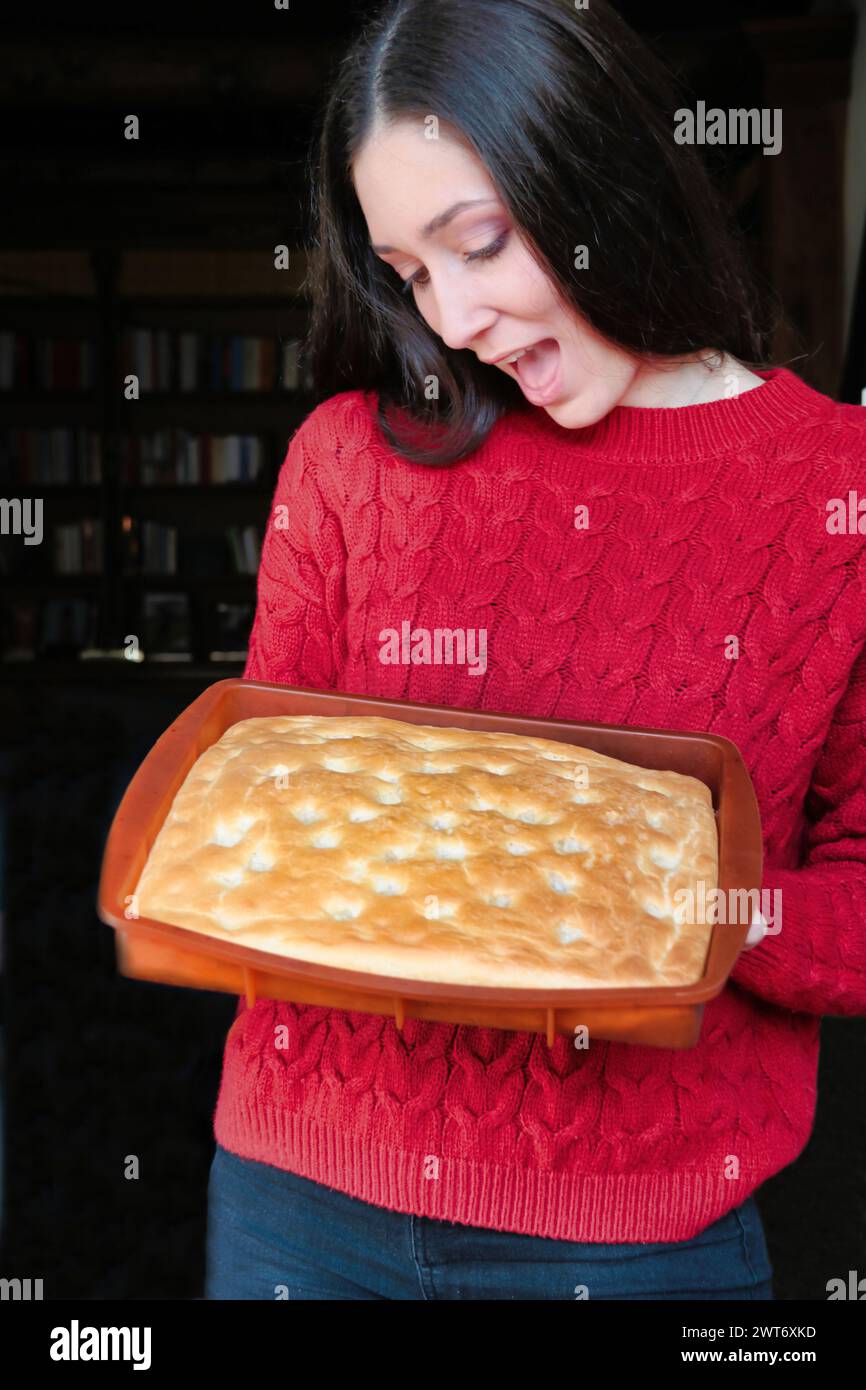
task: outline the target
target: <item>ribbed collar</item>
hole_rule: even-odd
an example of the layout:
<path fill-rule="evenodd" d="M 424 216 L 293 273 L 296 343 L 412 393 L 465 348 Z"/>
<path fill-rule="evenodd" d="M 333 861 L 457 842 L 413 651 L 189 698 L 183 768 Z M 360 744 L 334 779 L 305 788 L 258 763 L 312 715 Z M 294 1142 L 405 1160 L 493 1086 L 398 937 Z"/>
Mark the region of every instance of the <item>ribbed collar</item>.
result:
<path fill-rule="evenodd" d="M 595 424 L 576 430 L 559 425 L 541 408 L 533 407 L 508 414 L 501 423 L 511 422 L 563 445 L 624 464 L 651 464 L 708 458 L 736 451 L 752 441 L 811 419 L 820 420 L 835 410 L 834 400 L 809 386 L 785 366 L 754 371 L 765 383 L 733 398 L 680 407 L 642 407 L 616 406 Z"/>

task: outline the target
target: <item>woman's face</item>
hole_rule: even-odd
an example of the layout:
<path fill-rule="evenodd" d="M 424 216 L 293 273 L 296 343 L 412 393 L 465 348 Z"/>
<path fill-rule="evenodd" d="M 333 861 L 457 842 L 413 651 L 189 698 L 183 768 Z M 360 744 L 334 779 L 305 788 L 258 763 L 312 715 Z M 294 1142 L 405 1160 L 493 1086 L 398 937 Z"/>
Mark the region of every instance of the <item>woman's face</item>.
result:
<path fill-rule="evenodd" d="M 624 399 L 638 372 L 637 363 L 605 340 L 558 299 L 556 287 L 536 263 L 514 225 L 482 163 L 461 141 L 440 131 L 438 139 L 426 139 L 424 124 L 405 120 L 370 137 L 353 164 L 354 185 L 375 251 L 392 267 L 433 332 L 451 349 L 471 351 L 488 364 L 524 348 L 542 345 L 517 364 L 490 365 L 490 371 L 505 371 L 517 381 L 527 398 L 567 429 L 593 424 Z"/>

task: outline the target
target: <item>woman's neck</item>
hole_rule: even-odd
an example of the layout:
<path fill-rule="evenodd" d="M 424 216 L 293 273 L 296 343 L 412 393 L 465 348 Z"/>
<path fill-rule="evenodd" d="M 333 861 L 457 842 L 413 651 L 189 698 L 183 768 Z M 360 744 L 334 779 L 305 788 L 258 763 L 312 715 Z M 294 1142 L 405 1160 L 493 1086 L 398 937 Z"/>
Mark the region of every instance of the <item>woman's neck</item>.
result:
<path fill-rule="evenodd" d="M 838 410 L 832 399 L 813 389 L 786 367 L 762 368 L 758 377 L 727 399 L 723 388 L 710 400 L 700 397 L 677 408 L 618 405 L 595 423 L 579 429 L 560 426 L 545 411 L 535 407 L 511 413 L 506 419 L 553 444 L 632 467 L 683 461 L 696 465 L 701 459 L 722 456 L 735 459 L 739 451 L 761 449 L 780 431 L 796 429 L 799 424 L 819 424 Z M 699 386 L 692 385 L 693 398 Z"/>
<path fill-rule="evenodd" d="M 676 368 L 656 369 L 642 365 L 632 384 L 617 404 L 626 407 L 657 408 L 678 408 L 732 398 L 763 385 L 762 380 L 728 353 L 704 354 L 704 360 L 683 362 Z"/>

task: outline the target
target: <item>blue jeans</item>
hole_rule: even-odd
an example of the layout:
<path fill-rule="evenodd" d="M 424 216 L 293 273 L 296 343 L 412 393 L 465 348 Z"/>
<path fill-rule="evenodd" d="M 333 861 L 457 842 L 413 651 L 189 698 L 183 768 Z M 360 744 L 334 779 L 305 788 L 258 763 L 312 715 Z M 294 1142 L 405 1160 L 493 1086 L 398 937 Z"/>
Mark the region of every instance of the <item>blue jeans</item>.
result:
<path fill-rule="evenodd" d="M 218 1145 L 211 1168 L 208 1196 L 206 1299 L 292 1300 L 572 1300 L 576 1298 L 642 1300 L 695 1299 L 772 1300 L 772 1274 L 760 1214 L 752 1197 L 688 1241 L 663 1243 L 593 1244 L 505 1232 L 401 1213 L 372 1205 L 303 1177 L 231 1153 Z"/>

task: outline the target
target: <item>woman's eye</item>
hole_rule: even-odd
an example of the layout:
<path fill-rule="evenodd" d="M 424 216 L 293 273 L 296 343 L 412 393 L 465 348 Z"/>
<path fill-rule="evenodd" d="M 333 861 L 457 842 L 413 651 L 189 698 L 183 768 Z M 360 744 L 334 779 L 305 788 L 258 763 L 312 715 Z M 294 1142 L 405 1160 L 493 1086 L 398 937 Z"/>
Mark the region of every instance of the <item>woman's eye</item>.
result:
<path fill-rule="evenodd" d="M 494 258 L 504 249 L 509 233 L 505 231 L 489 246 L 474 252 L 466 253 L 466 259 L 468 263 L 480 259 L 489 260 Z M 404 282 L 401 293 L 409 296 L 414 288 L 426 288 L 429 283 L 429 277 L 425 278 L 426 272 L 420 271 Z"/>

